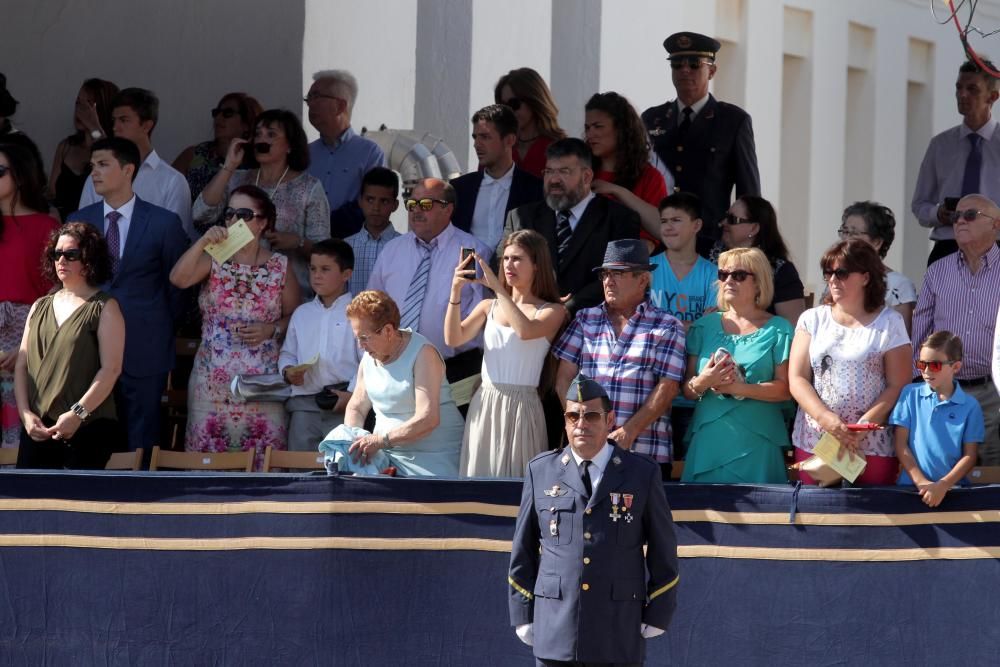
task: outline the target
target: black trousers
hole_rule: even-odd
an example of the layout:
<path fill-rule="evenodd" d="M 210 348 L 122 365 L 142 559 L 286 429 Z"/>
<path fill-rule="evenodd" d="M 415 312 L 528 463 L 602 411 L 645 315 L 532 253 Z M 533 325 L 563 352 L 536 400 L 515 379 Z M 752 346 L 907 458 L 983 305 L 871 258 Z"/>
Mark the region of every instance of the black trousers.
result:
<path fill-rule="evenodd" d="M 83 423 L 69 440 L 55 440 L 51 439 L 39 442 L 32 439 L 22 426 L 16 467 L 26 469 L 65 469 L 96 470 L 103 469 L 112 453 L 126 450 L 126 439 L 124 430 L 115 419 L 97 419 Z M 43 420 L 47 427 L 51 427 L 54 422 Z"/>

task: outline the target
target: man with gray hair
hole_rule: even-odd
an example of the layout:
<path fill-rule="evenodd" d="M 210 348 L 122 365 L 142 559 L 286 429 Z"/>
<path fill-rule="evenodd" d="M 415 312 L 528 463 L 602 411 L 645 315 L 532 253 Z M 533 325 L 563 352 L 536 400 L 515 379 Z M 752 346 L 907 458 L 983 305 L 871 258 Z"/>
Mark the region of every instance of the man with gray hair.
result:
<path fill-rule="evenodd" d="M 304 99 L 308 107 L 309 122 L 320 132 L 320 138 L 309 145 L 310 159 L 309 173 L 321 181 L 327 195 L 331 212 L 331 237 L 344 238 L 360 230 L 365 218 L 357 204 L 362 178 L 373 167 L 384 166 L 385 156 L 377 144 L 355 133 L 351 127 L 351 117 L 358 92 L 358 85 L 354 76 L 343 70 L 324 70 L 313 74 L 314 81 Z"/>

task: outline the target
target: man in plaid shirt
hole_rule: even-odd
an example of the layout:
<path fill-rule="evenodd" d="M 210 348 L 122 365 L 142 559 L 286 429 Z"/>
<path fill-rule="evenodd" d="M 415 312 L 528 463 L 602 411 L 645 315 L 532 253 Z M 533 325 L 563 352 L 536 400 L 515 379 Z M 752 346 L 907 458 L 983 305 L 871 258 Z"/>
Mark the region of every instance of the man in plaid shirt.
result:
<path fill-rule="evenodd" d="M 600 383 L 609 393 L 616 419 L 616 428 L 608 437 L 623 448 L 647 455 L 659 462 L 664 479 L 669 479 L 671 467 L 671 431 L 669 413 L 671 402 L 678 393 L 685 366 L 685 337 L 683 325 L 666 311 L 656 308 L 647 298 L 651 271 L 657 267 L 649 263 L 648 251 L 643 240 L 628 239 L 608 242 L 603 264 L 599 268 L 604 294 L 604 303 L 596 307 L 581 309 L 552 351 L 560 360 L 556 381 L 557 395 L 564 396 L 573 378 L 581 372 Z"/>

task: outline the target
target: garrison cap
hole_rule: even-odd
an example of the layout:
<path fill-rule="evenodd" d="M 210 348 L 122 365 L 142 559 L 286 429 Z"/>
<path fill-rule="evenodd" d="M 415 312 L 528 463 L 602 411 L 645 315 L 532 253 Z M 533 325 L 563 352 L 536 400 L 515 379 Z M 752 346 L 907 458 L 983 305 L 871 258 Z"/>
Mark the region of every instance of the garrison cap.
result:
<path fill-rule="evenodd" d="M 710 37 L 695 32 L 679 32 L 671 35 L 662 43 L 669 56 L 668 60 L 677 57 L 704 57 L 714 60 L 721 47 L 720 42 Z"/>
<path fill-rule="evenodd" d="M 566 400 L 582 403 L 594 399 L 600 398 L 608 400 L 608 395 L 599 383 L 582 373 L 578 373 L 571 383 L 565 396 Z"/>

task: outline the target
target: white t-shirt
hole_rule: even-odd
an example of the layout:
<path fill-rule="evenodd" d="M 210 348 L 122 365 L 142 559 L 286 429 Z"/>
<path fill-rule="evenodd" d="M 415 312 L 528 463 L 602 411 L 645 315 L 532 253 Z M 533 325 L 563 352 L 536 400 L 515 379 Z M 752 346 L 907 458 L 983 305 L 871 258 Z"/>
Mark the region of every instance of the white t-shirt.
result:
<path fill-rule="evenodd" d="M 886 306 L 868 326 L 849 328 L 834 321 L 831 305 L 822 305 L 806 311 L 800 316 L 796 328 L 810 334 L 809 356 L 813 374 L 813 385 L 821 400 L 846 423 L 855 423 L 871 406 L 886 387 L 884 359 L 885 352 L 910 343 L 902 315 Z M 796 447 L 811 452 L 823 432 L 817 423 L 800 408 L 796 416 L 792 439 Z M 862 440 L 862 453 L 882 456 L 893 456 L 894 452 L 890 430 L 869 432 Z"/>
<path fill-rule="evenodd" d="M 914 283 L 906 276 L 902 273 L 889 270 L 886 274 L 886 305 L 892 307 L 903 304 L 912 303 L 916 303 L 918 295 Z"/>

